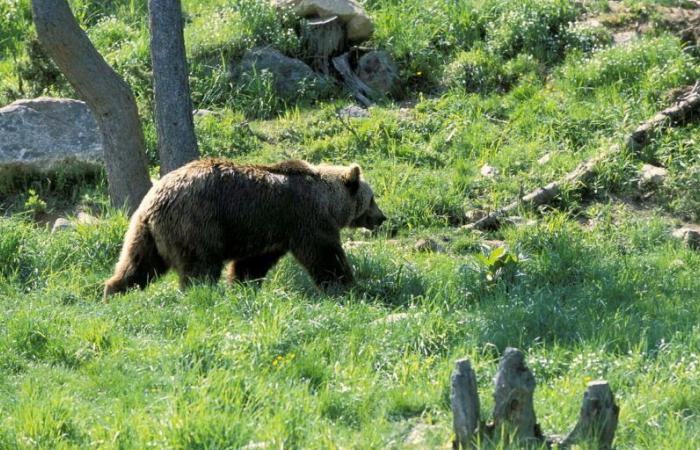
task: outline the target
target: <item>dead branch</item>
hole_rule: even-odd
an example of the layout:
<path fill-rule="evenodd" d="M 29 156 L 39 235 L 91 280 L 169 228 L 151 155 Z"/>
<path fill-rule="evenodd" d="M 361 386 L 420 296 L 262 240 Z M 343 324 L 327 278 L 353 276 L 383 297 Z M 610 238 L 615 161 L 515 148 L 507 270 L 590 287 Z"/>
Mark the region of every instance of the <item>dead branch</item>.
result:
<path fill-rule="evenodd" d="M 371 99 L 377 96 L 373 89 L 366 85 L 352 70 L 349 59 L 349 53 L 345 53 L 332 59 L 333 67 L 340 73 L 345 85 L 359 103 L 366 107 L 370 106 L 372 102 Z"/>
<path fill-rule="evenodd" d="M 668 126 L 684 123 L 692 117 L 700 108 L 700 86 L 698 81 L 695 85 L 672 106 L 663 110 L 650 119 L 642 123 L 629 137 L 627 143 L 628 148 L 633 151 L 638 153 L 648 144 L 653 134 Z"/>
<path fill-rule="evenodd" d="M 501 223 L 501 219 L 507 216 L 521 206 L 530 207 L 551 203 L 561 192 L 563 187 L 569 184 L 576 184 L 581 186 L 585 186 L 595 172 L 597 165 L 608 158 L 620 149 L 616 146 L 612 146 L 609 150 L 598 156 L 587 160 L 582 163 L 558 181 L 552 182 L 543 187 L 540 187 L 522 196 L 516 201 L 487 215 L 474 223 L 465 226 L 466 228 L 479 230 L 494 229 L 499 227 Z"/>

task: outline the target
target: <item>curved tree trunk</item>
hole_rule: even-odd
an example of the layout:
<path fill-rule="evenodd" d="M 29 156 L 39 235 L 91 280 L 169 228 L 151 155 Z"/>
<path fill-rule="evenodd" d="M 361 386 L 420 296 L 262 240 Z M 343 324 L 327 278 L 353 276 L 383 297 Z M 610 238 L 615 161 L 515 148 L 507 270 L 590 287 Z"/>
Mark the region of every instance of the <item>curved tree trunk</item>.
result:
<path fill-rule="evenodd" d="M 181 4 L 180 0 L 149 0 L 149 13 L 151 37 L 150 42 L 151 56 L 154 76 L 155 108 L 161 176 L 199 157 L 194 130 L 183 31 Z"/>
<path fill-rule="evenodd" d="M 129 212 L 133 212 L 151 185 L 148 173 L 144 138 L 133 93 L 129 87 L 105 61 L 91 43 L 84 31 L 80 28 L 73 15 L 66 0 L 32 0 L 32 9 L 39 41 L 83 100 L 87 103 L 94 115 L 103 137 L 104 153 L 111 203 L 118 207 L 126 206 Z"/>

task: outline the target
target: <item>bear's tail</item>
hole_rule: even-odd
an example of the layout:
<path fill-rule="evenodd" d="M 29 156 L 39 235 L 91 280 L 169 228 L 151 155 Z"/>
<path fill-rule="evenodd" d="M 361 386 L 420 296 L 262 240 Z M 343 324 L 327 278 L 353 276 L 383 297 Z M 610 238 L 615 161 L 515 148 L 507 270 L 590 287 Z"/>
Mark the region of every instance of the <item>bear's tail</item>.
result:
<path fill-rule="evenodd" d="M 111 295 L 125 291 L 131 287 L 137 285 L 142 288 L 150 281 L 168 270 L 167 265 L 157 250 L 154 238 L 148 226 L 138 210 L 131 221 L 125 237 L 119 260 L 116 266 L 114 274 L 110 279 L 105 282 L 104 295 L 105 300 Z"/>

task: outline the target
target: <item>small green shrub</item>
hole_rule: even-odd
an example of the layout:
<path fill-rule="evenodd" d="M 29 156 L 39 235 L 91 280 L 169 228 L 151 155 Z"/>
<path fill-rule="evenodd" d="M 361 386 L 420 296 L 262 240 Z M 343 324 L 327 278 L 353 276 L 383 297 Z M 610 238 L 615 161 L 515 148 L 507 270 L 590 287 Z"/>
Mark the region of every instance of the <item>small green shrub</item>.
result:
<path fill-rule="evenodd" d="M 565 0 L 526 0 L 515 2 L 503 2 L 498 5 L 502 8 L 500 17 L 489 24 L 486 31 L 488 45 L 495 53 L 506 59 L 511 58 L 522 52 L 527 52 L 543 62 L 553 62 L 559 60 L 563 55 L 565 44 L 564 38 L 569 23 L 574 21 L 581 14 L 582 9 L 573 2 Z"/>
<path fill-rule="evenodd" d="M 527 54 L 521 54 L 505 63 L 497 56 L 481 48 L 477 48 L 470 51 L 459 53 L 453 62 L 446 67 L 443 78 L 445 85 L 450 88 L 460 88 L 470 92 L 475 92 L 483 94 L 507 90 L 522 76 L 528 73 L 532 73 L 538 71 L 538 63 L 533 57 Z"/>
<path fill-rule="evenodd" d="M 657 91 L 671 87 L 690 83 L 698 75 L 698 69 L 691 56 L 685 52 L 679 40 L 673 37 L 663 36 L 642 39 L 623 46 L 610 47 L 594 53 L 582 61 L 580 54 L 574 53 L 570 56 L 561 71 L 562 82 L 577 88 L 579 92 L 607 85 L 617 85 L 625 91 L 641 85 Z"/>
<path fill-rule="evenodd" d="M 612 36 L 609 30 L 602 26 L 595 26 L 584 23 L 572 22 L 567 28 L 563 38 L 567 51 L 574 49 L 582 50 L 586 54 L 602 48 L 612 43 Z"/>

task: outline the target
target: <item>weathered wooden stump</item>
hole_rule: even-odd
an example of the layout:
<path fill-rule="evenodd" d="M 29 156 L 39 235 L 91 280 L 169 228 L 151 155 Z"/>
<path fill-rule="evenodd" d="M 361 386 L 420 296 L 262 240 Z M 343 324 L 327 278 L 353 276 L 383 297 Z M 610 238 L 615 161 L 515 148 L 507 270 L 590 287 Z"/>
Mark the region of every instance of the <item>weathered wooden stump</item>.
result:
<path fill-rule="evenodd" d="M 542 440 L 542 435 L 536 422 L 533 400 L 533 396 L 536 385 L 534 376 L 525 363 L 525 356 L 520 350 L 513 348 L 507 348 L 500 362 L 494 382 L 495 387 L 494 396 L 495 404 L 493 414 L 493 428 L 496 436 L 513 436 L 516 440 L 525 442 L 529 441 Z"/>
<path fill-rule="evenodd" d="M 537 423 L 533 403 L 533 396 L 536 383 L 532 373 L 525 364 L 524 354 L 519 349 L 507 348 L 502 358 L 494 382 L 494 398 L 495 402 L 492 423 L 486 424 L 479 419 L 480 409 L 475 374 L 468 359 L 458 360 L 451 377 L 451 402 L 453 414 L 453 428 L 455 435 L 452 446 L 455 450 L 471 448 L 479 441 L 506 441 L 505 444 L 516 443 L 527 446 L 555 446 L 561 449 L 567 449 L 576 444 L 591 444 L 596 448 L 603 450 L 611 449 L 618 421 L 619 409 L 615 402 L 613 394 L 607 382 L 599 381 L 590 383 L 585 393 L 578 421 L 572 430 L 565 438 L 545 437 Z"/>
<path fill-rule="evenodd" d="M 329 75 L 330 65 L 331 58 L 340 54 L 347 48 L 345 27 L 337 15 L 333 17 L 312 19 L 302 21 L 301 28 L 301 43 L 303 50 L 303 58 L 314 70 L 319 71 L 326 75 Z"/>
<path fill-rule="evenodd" d="M 451 379 L 451 402 L 453 414 L 453 427 L 457 438 L 452 442 L 455 450 L 468 448 L 471 443 L 479 425 L 480 407 L 475 373 L 468 359 L 457 360 L 455 369 L 452 374 Z"/>
<path fill-rule="evenodd" d="M 559 448 L 568 448 L 575 443 L 586 442 L 595 443 L 598 449 L 603 450 L 611 449 L 619 417 L 619 406 L 614 402 L 614 397 L 609 385 L 606 381 L 595 381 L 588 384 L 583 401 L 579 416 L 579 420 L 574 428 L 562 442 Z"/>

